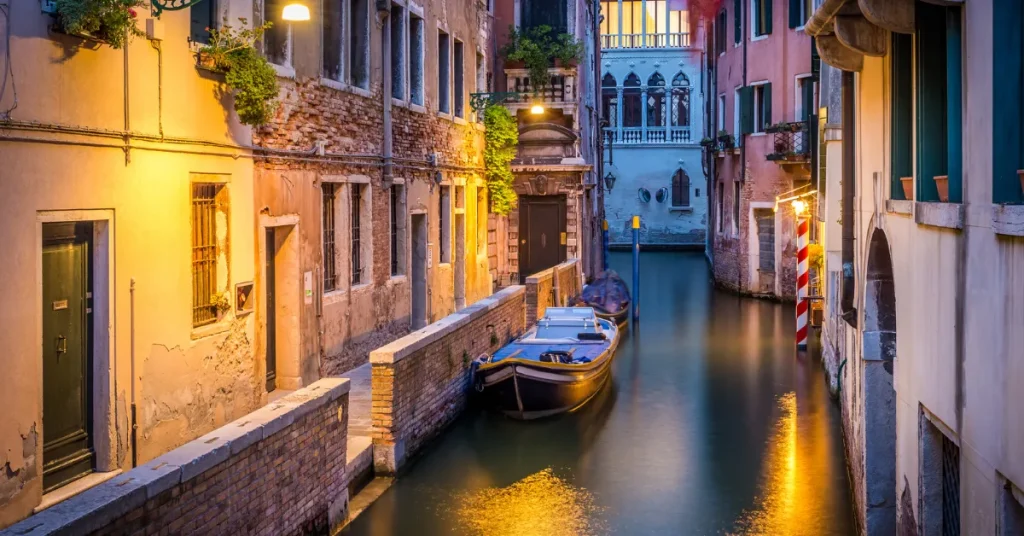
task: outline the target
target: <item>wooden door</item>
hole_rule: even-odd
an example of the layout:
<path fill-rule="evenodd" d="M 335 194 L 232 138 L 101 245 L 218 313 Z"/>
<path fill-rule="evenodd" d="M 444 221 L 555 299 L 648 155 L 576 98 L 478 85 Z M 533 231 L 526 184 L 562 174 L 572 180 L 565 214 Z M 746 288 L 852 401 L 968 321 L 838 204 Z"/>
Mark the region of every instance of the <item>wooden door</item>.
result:
<path fill-rule="evenodd" d="M 521 196 L 520 200 L 519 233 L 520 281 L 524 281 L 528 276 L 561 263 L 566 259 L 566 228 L 565 217 L 566 207 L 565 196 Z"/>
<path fill-rule="evenodd" d="M 276 388 L 276 268 L 275 263 L 276 245 L 274 228 L 266 228 L 266 248 L 265 268 L 264 272 L 266 291 L 266 392 L 273 392 Z"/>
<path fill-rule="evenodd" d="M 42 273 L 43 326 L 42 343 L 43 373 L 43 482 L 44 492 L 57 488 L 92 472 L 94 465 L 91 424 L 91 376 L 90 267 L 92 232 L 92 222 L 43 224 Z"/>

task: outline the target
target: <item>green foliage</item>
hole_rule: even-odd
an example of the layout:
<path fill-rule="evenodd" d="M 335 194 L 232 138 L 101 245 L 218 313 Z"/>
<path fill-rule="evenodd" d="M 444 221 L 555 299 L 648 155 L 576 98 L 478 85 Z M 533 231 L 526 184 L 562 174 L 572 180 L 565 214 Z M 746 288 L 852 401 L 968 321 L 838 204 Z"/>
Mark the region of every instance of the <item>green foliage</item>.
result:
<path fill-rule="evenodd" d="M 485 140 L 484 160 L 489 193 L 494 213 L 505 215 L 516 206 L 517 199 L 513 186 L 514 177 L 511 170 L 511 162 L 515 158 L 518 141 L 518 128 L 516 120 L 507 109 L 501 106 L 488 106 L 484 112 Z"/>
<path fill-rule="evenodd" d="M 264 32 L 271 26 L 270 22 L 258 27 L 246 28 L 247 20 L 239 17 L 241 28 L 237 30 L 225 22 L 220 29 L 210 29 L 210 43 L 201 48 L 199 52 L 203 62 L 209 64 L 212 68 L 225 73 L 225 82 L 234 92 L 234 107 L 242 123 L 254 126 L 266 124 L 277 110 L 276 98 L 278 94 L 277 74 L 269 62 L 255 49 L 254 43 L 261 39 Z"/>
<path fill-rule="evenodd" d="M 143 0 L 56 0 L 56 11 L 60 27 L 69 34 L 89 36 L 106 41 L 112 48 L 119 49 L 125 46 L 132 37 L 141 37 L 146 34 L 136 26 L 137 8 L 141 8 L 144 4 Z"/>
<path fill-rule="evenodd" d="M 550 75 L 547 70 L 555 59 L 567 64 L 579 60 L 583 52 L 583 44 L 572 35 L 566 33 L 556 34 L 550 26 L 541 25 L 521 31 L 511 25 L 509 31 L 509 42 L 501 51 L 508 61 L 522 61 L 528 70 L 531 83 L 535 91 L 550 81 Z"/>

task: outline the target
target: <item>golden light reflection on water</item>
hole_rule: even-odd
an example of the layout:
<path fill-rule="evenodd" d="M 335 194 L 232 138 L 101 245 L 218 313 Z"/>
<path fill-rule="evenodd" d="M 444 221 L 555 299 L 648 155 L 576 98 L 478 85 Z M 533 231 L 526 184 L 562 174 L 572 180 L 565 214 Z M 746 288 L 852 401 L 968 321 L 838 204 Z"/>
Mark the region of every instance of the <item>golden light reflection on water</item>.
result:
<path fill-rule="evenodd" d="M 548 468 L 533 474 L 504 488 L 486 488 L 458 495 L 455 499 L 452 514 L 460 532 L 475 535 L 500 536 L 584 536 L 602 532 L 603 523 L 600 519 L 600 508 L 596 506 L 593 496 L 589 491 L 572 485 Z"/>
<path fill-rule="evenodd" d="M 795 393 L 791 392 L 781 396 L 778 402 L 782 413 L 776 427 L 768 453 L 764 485 L 755 510 L 746 512 L 736 524 L 737 534 L 795 534 L 805 532 L 808 528 L 802 507 L 806 498 L 804 492 L 809 491 L 798 482 L 797 443 L 797 399 Z"/>

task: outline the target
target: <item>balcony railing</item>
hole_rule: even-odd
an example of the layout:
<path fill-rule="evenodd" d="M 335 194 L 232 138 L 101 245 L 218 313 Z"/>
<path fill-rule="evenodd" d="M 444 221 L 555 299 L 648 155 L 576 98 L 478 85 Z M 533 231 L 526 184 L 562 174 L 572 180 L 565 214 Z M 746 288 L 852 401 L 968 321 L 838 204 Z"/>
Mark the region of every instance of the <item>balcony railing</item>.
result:
<path fill-rule="evenodd" d="M 517 93 L 530 95 L 530 101 L 539 100 L 545 103 L 576 103 L 576 68 L 550 68 L 548 72 L 550 77 L 548 82 L 542 86 L 538 87 L 530 80 L 528 69 L 506 69 L 505 72 L 508 79 L 509 90 Z"/>
<path fill-rule="evenodd" d="M 670 33 L 624 34 L 607 34 L 599 36 L 602 49 L 628 49 L 651 48 L 685 48 L 691 46 L 691 35 L 687 32 L 676 32 Z"/>
<path fill-rule="evenodd" d="M 809 162 L 810 138 L 807 120 L 795 122 L 781 123 L 767 127 L 765 131 L 773 134 L 773 138 L 771 150 L 766 156 L 768 160 L 777 162 L 781 164 L 801 164 Z"/>
<path fill-rule="evenodd" d="M 604 128 L 605 135 L 614 143 L 623 145 L 640 144 L 676 144 L 691 143 L 691 137 L 690 126 L 655 127 L 608 127 Z"/>

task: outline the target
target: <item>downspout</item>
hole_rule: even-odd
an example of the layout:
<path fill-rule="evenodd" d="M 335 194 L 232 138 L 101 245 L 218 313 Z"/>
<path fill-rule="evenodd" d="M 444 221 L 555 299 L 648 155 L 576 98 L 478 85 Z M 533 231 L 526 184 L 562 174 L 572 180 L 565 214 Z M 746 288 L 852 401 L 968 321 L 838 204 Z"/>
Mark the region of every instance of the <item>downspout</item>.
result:
<path fill-rule="evenodd" d="M 741 168 L 739 178 L 742 190 L 742 184 L 746 178 L 745 173 L 747 161 L 746 158 L 746 141 L 745 134 L 742 133 L 742 121 L 740 121 L 740 131 L 736 133 L 741 137 L 742 141 L 740 145 L 741 156 L 740 161 Z M 743 50 L 742 87 L 747 87 L 748 81 L 748 40 L 746 35 L 741 35 L 743 46 Z M 743 11 L 743 17 L 744 23 L 740 31 L 750 34 L 750 21 L 749 17 L 750 11 L 747 7 L 746 2 L 741 2 Z M 743 290 L 743 284 L 741 276 L 742 270 L 736 269 L 737 281 L 736 287 L 741 294 Z M 740 222 L 737 220 L 736 225 L 737 233 L 740 233 Z M 740 208 L 740 213 L 742 213 L 742 207 L 739 200 L 734 201 Z M 742 242 L 737 247 L 742 250 Z M 728 43 L 725 44 L 727 49 Z M 752 121 L 755 119 L 751 116 Z"/>
<path fill-rule="evenodd" d="M 130 118 L 129 81 L 129 67 L 128 44 L 123 45 L 123 96 L 124 108 L 123 112 L 124 116 L 124 133 L 123 137 L 125 160 L 126 167 L 130 162 L 130 139 L 131 135 Z"/>
<path fill-rule="evenodd" d="M 393 177 L 393 144 L 392 105 L 392 74 L 391 53 L 391 22 L 389 9 L 378 1 L 378 14 L 382 20 L 382 77 L 383 89 L 382 93 L 383 115 L 383 138 L 382 142 L 384 166 L 383 173 L 383 189 L 391 189 Z"/>
<path fill-rule="evenodd" d="M 131 277 L 130 282 L 130 372 L 131 376 L 130 383 L 130 406 L 131 410 L 130 437 L 130 443 L 132 467 L 137 467 L 138 458 L 137 453 L 137 420 L 135 362 L 135 355 L 136 351 L 135 346 L 135 279 Z"/>
<path fill-rule="evenodd" d="M 853 328 L 857 328 L 857 311 L 854 305 L 855 281 L 854 248 L 854 198 L 856 190 L 855 159 L 854 72 L 842 71 L 842 156 L 843 160 L 842 175 L 842 205 L 841 209 L 842 227 L 841 257 L 842 263 L 841 308 L 842 318 Z"/>

